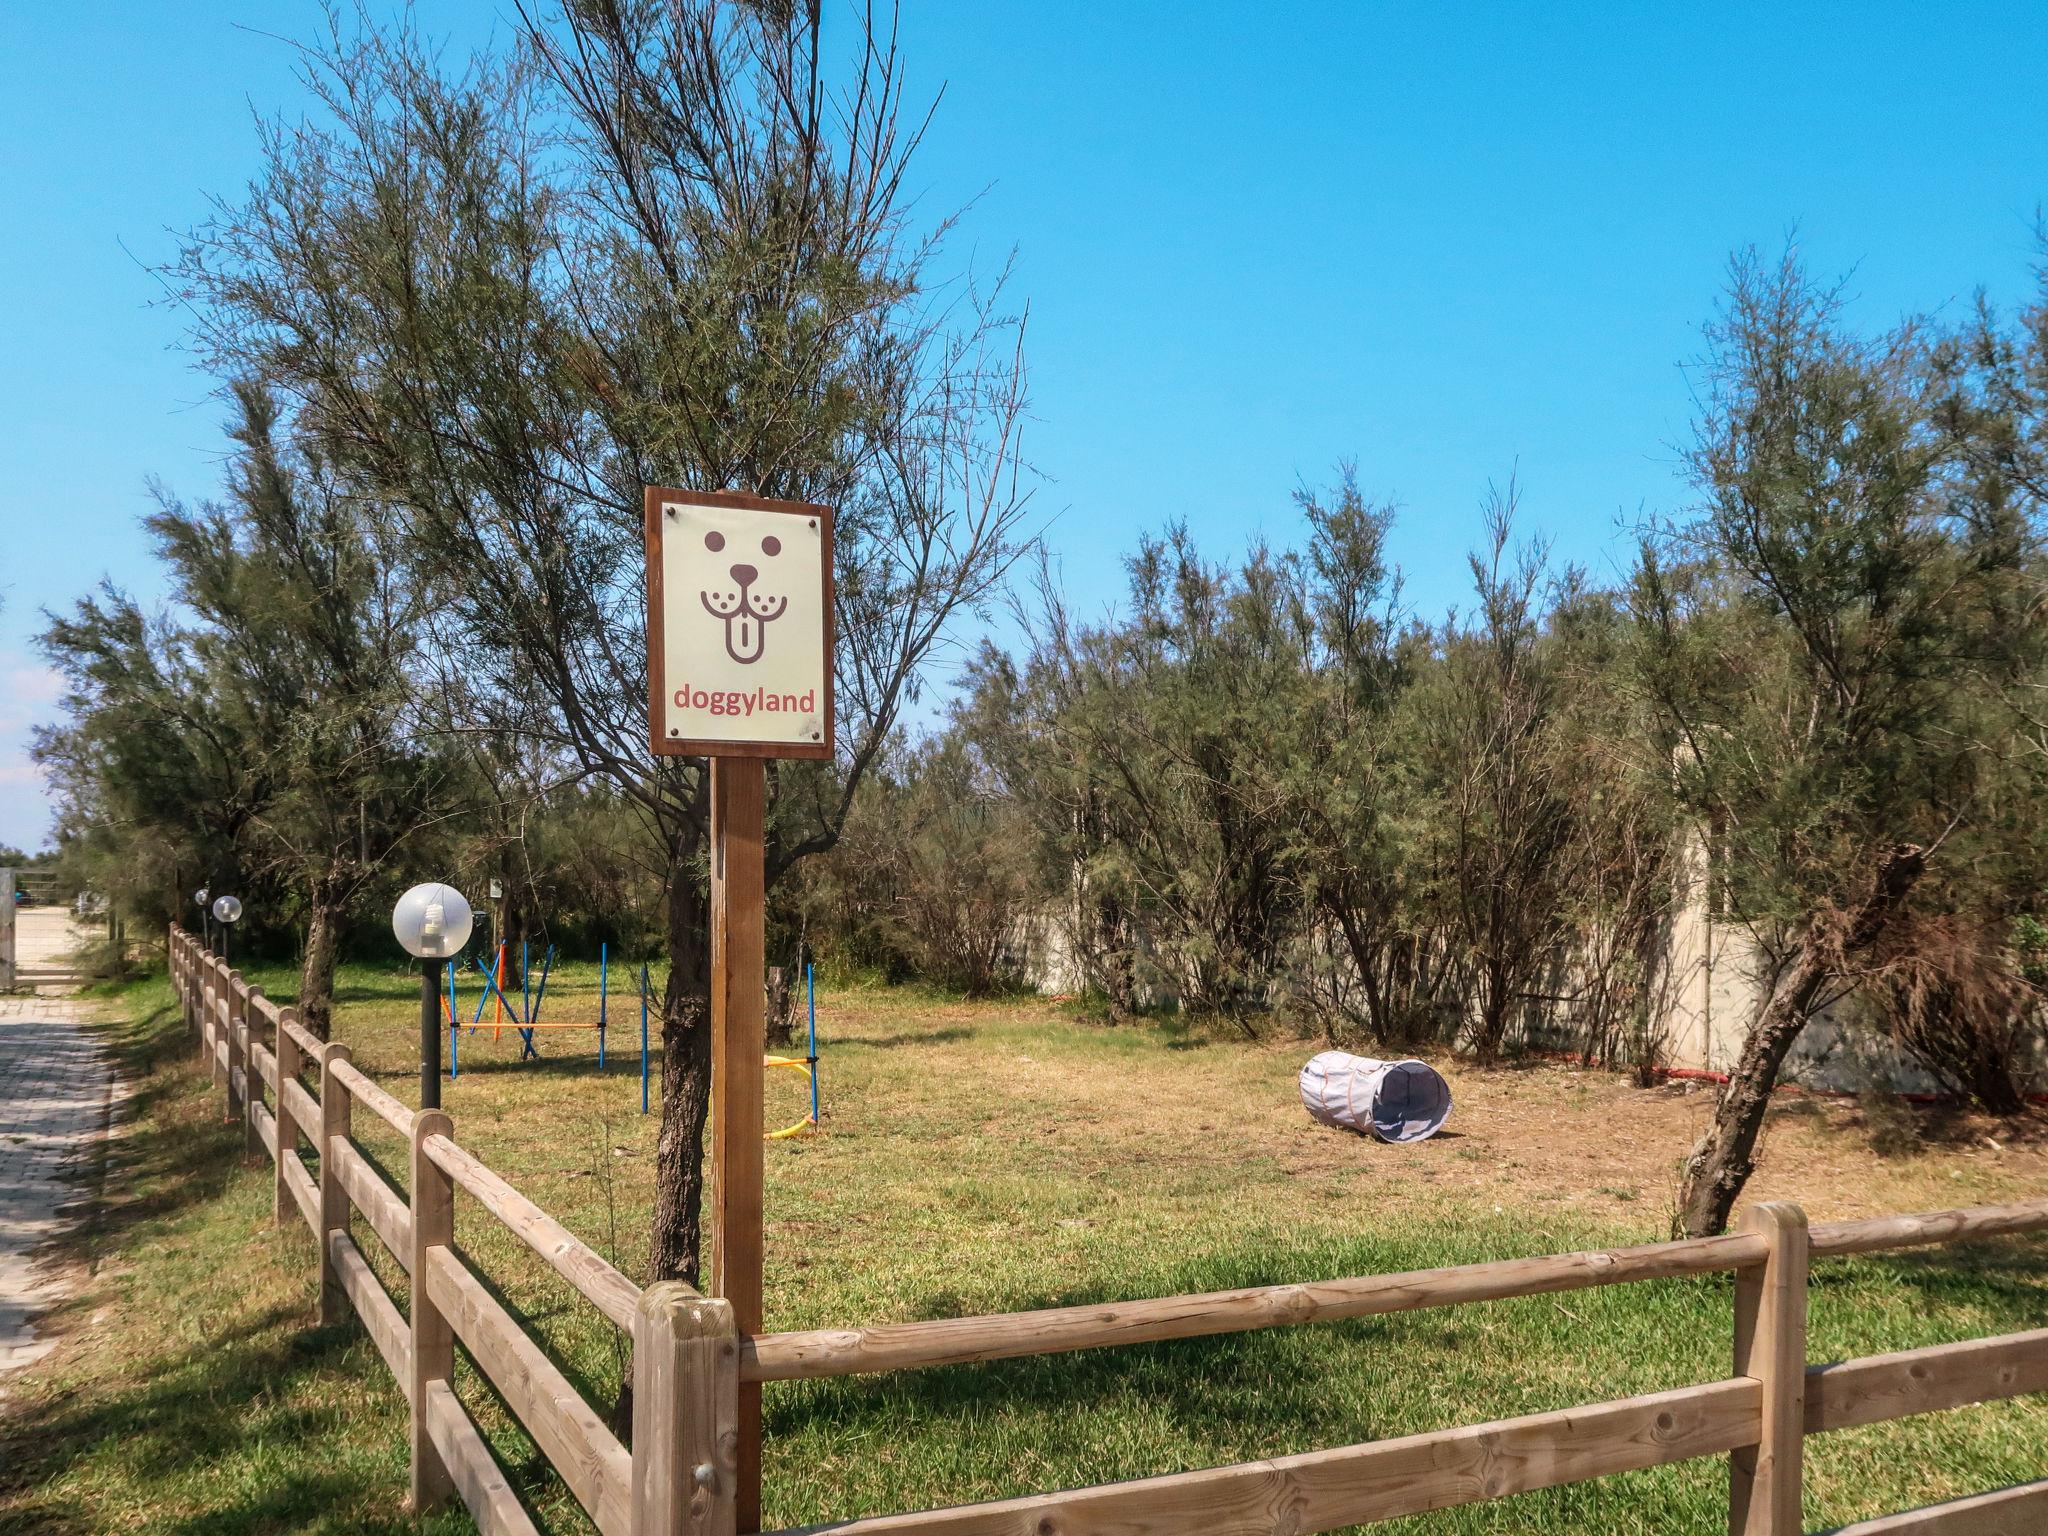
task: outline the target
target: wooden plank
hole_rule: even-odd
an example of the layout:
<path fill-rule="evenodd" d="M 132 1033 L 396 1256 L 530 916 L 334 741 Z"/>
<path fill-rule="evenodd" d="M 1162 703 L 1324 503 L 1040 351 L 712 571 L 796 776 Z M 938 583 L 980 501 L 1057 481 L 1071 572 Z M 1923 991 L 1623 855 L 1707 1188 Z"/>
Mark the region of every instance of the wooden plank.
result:
<path fill-rule="evenodd" d="M 264 1085 L 275 1094 L 278 1084 L 278 1077 L 276 1061 L 268 1046 L 259 1040 L 251 1043 L 250 1056 Z"/>
<path fill-rule="evenodd" d="M 329 1232 L 326 1246 L 343 1292 L 359 1317 L 402 1391 L 409 1377 L 409 1350 L 406 1322 L 347 1232 Z"/>
<path fill-rule="evenodd" d="M 287 1076 L 280 1091 L 280 1102 L 300 1132 L 310 1141 L 317 1142 L 317 1129 L 320 1123 L 319 1101 L 296 1079 Z"/>
<path fill-rule="evenodd" d="M 1727 1451 L 1758 1436 L 1763 1390 L 1746 1377 L 1492 1423 L 1212 1469 L 948 1509 L 854 1520 L 826 1527 L 837 1536 L 1173 1536 L 1192 1531 L 1207 1536 L 1305 1536 L 1354 1524 L 1443 1509 Z"/>
<path fill-rule="evenodd" d="M 326 1043 L 322 1041 L 309 1030 L 299 1023 L 295 1015 L 283 1024 L 283 1029 L 293 1037 L 308 1060 L 317 1060 Z"/>
<path fill-rule="evenodd" d="M 1811 1251 L 1815 1257 L 1869 1253 L 1914 1246 L 1931 1245 L 2048 1230 L 2048 1198 L 2018 1203 L 1822 1224 L 1811 1231 Z"/>
<path fill-rule="evenodd" d="M 632 1469 L 629 1454 L 562 1374 L 447 1247 L 428 1248 L 424 1283 L 434 1304 L 605 1536 L 630 1536 Z"/>
<path fill-rule="evenodd" d="M 1761 1426 L 1756 1443 L 1735 1447 L 1729 1458 L 1729 1529 L 1733 1536 L 1803 1536 L 1802 1514 L 1808 1232 L 1804 1211 L 1789 1202 L 1767 1202 L 1749 1207 L 1743 1214 L 1742 1230 L 1763 1236 L 1770 1248 L 1764 1264 L 1738 1272 L 1735 1302 L 1734 1371 L 1739 1376 L 1757 1380 L 1761 1390 Z"/>
<path fill-rule="evenodd" d="M 731 1303 L 735 1325 L 742 1334 L 759 1334 L 763 1324 L 762 1293 L 765 923 L 764 857 L 765 763 L 758 758 L 714 757 L 710 762 L 712 1117 L 711 1195 L 713 1222 L 709 1290 Z M 759 1529 L 760 1392 L 758 1383 L 743 1380 L 739 1389 L 737 1519 L 740 1530 Z"/>
<path fill-rule="evenodd" d="M 267 1154 L 274 1163 L 278 1155 L 278 1136 L 276 1122 L 268 1107 L 259 1101 L 250 1104 L 250 1123 Z"/>
<path fill-rule="evenodd" d="M 1816 1434 L 1977 1403 L 2048 1391 L 2048 1328 L 1814 1366 L 1807 1371 L 1805 1433 Z"/>
<path fill-rule="evenodd" d="M 344 1060 L 337 1070 L 338 1076 L 351 1096 L 380 1117 L 403 1137 L 409 1140 L 412 1133 L 413 1112 L 355 1067 L 351 1060 Z"/>
<path fill-rule="evenodd" d="M 453 1336 L 433 1297 L 433 1288 L 416 1284 L 411 1287 L 411 1346 L 408 1397 L 410 1405 L 410 1510 L 419 1514 L 451 1501 L 458 1492 L 452 1470 L 443 1462 L 427 1425 L 425 1409 L 429 1387 L 451 1383 L 454 1357 Z M 408 1272 L 419 1273 L 430 1250 L 445 1251 L 454 1239 L 454 1190 L 449 1177 L 426 1157 L 422 1143 L 428 1136 L 446 1137 L 453 1129 L 448 1115 L 440 1110 L 422 1110 L 415 1118 L 410 1149 L 411 1203 L 406 1222 L 409 1249 L 405 1261 Z"/>
<path fill-rule="evenodd" d="M 702 1296 L 682 1282 L 663 1282 L 650 1287 L 639 1300 L 633 1346 L 634 1536 L 733 1536 L 737 1522 L 737 1336 L 730 1302 Z"/>
<path fill-rule="evenodd" d="M 297 1154 L 293 1152 L 280 1160 L 285 1184 L 310 1232 L 318 1239 L 321 1231 L 319 1188 Z"/>
<path fill-rule="evenodd" d="M 1767 1250 L 1761 1236 L 1741 1234 L 1409 1272 L 963 1318 L 772 1334 L 742 1339 L 742 1380 L 807 1379 L 1187 1338 L 1576 1290 L 1625 1282 L 1703 1274 L 1761 1262 Z"/>
<path fill-rule="evenodd" d="M 436 1135 L 424 1142 L 427 1157 L 540 1256 L 614 1323 L 630 1333 L 634 1326 L 641 1290 L 617 1269 L 465 1149 L 446 1137 Z"/>
<path fill-rule="evenodd" d="M 481 1536 L 538 1536 L 538 1529 L 519 1501 L 516 1493 L 495 1460 L 487 1444 L 446 1382 L 434 1381 L 427 1388 L 424 1414 L 427 1430 Z"/>
<path fill-rule="evenodd" d="M 411 1272 L 411 1218 L 403 1196 L 393 1190 L 348 1138 L 338 1138 L 329 1145 L 340 1183 L 353 1204 L 394 1257 Z"/>
<path fill-rule="evenodd" d="M 1823 1536 L 2018 1536 L 2048 1530 L 2048 1481 L 2040 1481 L 1838 1528 Z"/>

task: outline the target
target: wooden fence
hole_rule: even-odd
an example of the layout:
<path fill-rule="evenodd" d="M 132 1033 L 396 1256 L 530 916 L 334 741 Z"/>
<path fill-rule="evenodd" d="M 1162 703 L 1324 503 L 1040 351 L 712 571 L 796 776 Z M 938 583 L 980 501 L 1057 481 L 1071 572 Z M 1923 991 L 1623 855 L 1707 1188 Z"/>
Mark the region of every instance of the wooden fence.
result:
<path fill-rule="evenodd" d="M 1789 1203 L 1753 1205 L 1736 1234 L 1389 1275 L 936 1321 L 740 1336 L 727 1303 L 669 1281 L 643 1290 L 455 1142 L 447 1114 L 409 1110 L 353 1066 L 347 1046 L 320 1042 L 181 930 L 172 929 L 170 969 L 188 1020 L 253 1154 L 274 1163 L 276 1221 L 304 1220 L 319 1244 L 321 1321 L 357 1314 L 411 1404 L 411 1494 L 417 1508 L 460 1497 L 485 1533 L 536 1529 L 451 1386 L 455 1343 L 460 1341 L 605 1536 L 725 1536 L 741 1528 L 740 1385 L 925 1367 L 1228 1333 L 1719 1272 L 1736 1276 L 1732 1371 L 1726 1379 L 1535 1415 L 1192 1472 L 832 1525 L 847 1536 L 1132 1536 L 1154 1533 L 1310 1533 L 1468 1504 L 1707 1455 L 1728 1457 L 1730 1532 L 1766 1536 L 1802 1533 L 1801 1470 L 1805 1436 L 2048 1390 L 2048 1328 L 1817 1366 L 1805 1358 L 1809 1260 L 2048 1230 L 2048 1201 L 1813 1226 Z M 632 1453 L 472 1272 L 452 1240 L 458 1189 L 523 1240 L 634 1343 Z M 1835 1536 L 2012 1536 L 2048 1529 L 2048 1479 L 1843 1528 Z M 353 1140 L 351 1119 L 358 1108 L 388 1123 L 411 1147 L 409 1193 L 387 1184 Z M 352 1237 L 353 1211 L 411 1277 L 411 1316 L 402 1316 Z M 298 1152 L 303 1140 L 318 1152 L 317 1182 Z"/>

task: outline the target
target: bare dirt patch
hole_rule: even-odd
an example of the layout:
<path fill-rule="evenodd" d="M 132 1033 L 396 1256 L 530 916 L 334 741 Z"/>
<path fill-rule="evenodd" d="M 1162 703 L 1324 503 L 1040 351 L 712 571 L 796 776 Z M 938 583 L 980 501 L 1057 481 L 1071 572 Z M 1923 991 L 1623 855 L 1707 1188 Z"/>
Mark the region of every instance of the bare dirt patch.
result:
<path fill-rule="evenodd" d="M 981 1102 L 965 1121 L 994 1128 L 1067 1167 L 1090 1166 L 1144 1182 L 1198 1170 L 1260 1188 L 1262 1197 L 1304 1211 L 1367 1197 L 1382 1208 L 1427 1205 L 1571 1212 L 1661 1230 L 1672 1211 L 1678 1163 L 1712 1113 L 1714 1084 L 1687 1082 L 1640 1088 L 1621 1075 L 1548 1062 L 1483 1070 L 1444 1055 L 1433 1059 L 1450 1083 L 1457 1104 L 1444 1134 L 1413 1146 L 1388 1146 L 1312 1123 L 1298 1102 L 1294 1076 L 1317 1045 L 1306 1040 L 1251 1043 L 1162 1031 L 1147 1023 L 1111 1027 L 1072 1023 L 1053 1005 L 1030 999 L 983 1005 L 911 1002 L 898 993 L 853 993 L 831 999 L 828 1052 L 837 1050 L 834 1130 L 882 1135 L 889 1124 L 957 1120 L 966 1083 Z M 1928 1137 L 1908 1156 L 1879 1157 L 1855 1101 L 1786 1094 L 1772 1112 L 1749 1199 L 1796 1199 L 1815 1221 L 2033 1197 L 2048 1187 L 2048 1118 L 2037 1112 L 2009 1121 L 1944 1111 L 1917 1110 Z"/>

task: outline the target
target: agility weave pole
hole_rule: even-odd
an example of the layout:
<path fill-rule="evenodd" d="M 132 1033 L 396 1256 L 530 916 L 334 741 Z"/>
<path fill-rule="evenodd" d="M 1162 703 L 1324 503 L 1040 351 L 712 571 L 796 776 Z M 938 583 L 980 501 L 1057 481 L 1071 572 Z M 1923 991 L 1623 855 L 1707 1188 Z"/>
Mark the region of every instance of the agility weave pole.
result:
<path fill-rule="evenodd" d="M 547 948 L 537 990 L 532 985 L 527 944 L 520 946 L 522 998 L 516 1010 L 504 993 L 502 980 L 506 946 L 499 943 L 492 971 L 479 968 L 483 983 L 474 1014 L 467 1027 L 472 1035 L 483 1026 L 484 1010 L 496 999 L 498 1021 L 491 1026 L 494 1040 L 502 1037 L 508 1010 L 512 1010 L 509 1026 L 522 1037 L 520 1060 L 540 1059 L 534 1034 L 541 1030 L 596 1029 L 598 1037 L 598 1064 L 601 1071 L 606 1067 L 606 1035 L 608 1027 L 608 944 L 600 945 L 600 1011 L 596 1021 L 543 1022 L 539 1016 L 544 1004 L 555 951 L 552 945 Z M 458 1032 L 462 1028 L 455 962 L 448 962 L 444 1013 L 450 1033 L 450 1077 L 459 1076 Z"/>
<path fill-rule="evenodd" d="M 795 1069 L 806 1076 L 809 1094 L 809 1115 L 787 1127 L 766 1133 L 766 1138 L 772 1140 L 789 1138 L 817 1128 L 819 1121 L 819 1094 L 815 991 L 812 965 L 807 961 L 805 967 L 808 1021 L 807 1032 L 807 1054 L 800 1058 L 770 1054 L 764 1057 L 764 1067 Z"/>
<path fill-rule="evenodd" d="M 500 943 L 493 969 L 478 969 L 484 983 L 471 1022 L 462 1022 L 455 961 L 446 962 L 443 1013 L 449 1032 L 449 1077 L 460 1078 L 459 1039 L 465 1028 L 472 1036 L 480 1029 L 491 1029 L 496 1040 L 507 1027 L 522 1037 L 519 1061 L 541 1058 L 533 1039 L 538 1030 L 596 1030 L 599 1071 L 607 1071 L 608 991 L 608 944 L 600 945 L 600 1010 L 596 1021 L 542 1021 L 539 1016 L 545 998 L 554 949 L 548 948 L 537 988 L 529 990 L 522 975 L 522 999 L 515 1005 L 504 993 L 501 979 L 506 946 Z M 794 1070 L 806 1076 L 809 1103 L 808 1115 L 785 1127 L 763 1133 L 766 1140 L 787 1139 L 819 1128 L 821 1107 L 814 966 L 806 960 L 807 1051 L 802 1057 L 764 1054 L 763 1069 Z M 651 1111 L 650 980 L 646 964 L 640 970 L 641 1040 L 641 1113 Z M 483 1023 L 485 1012 L 495 998 L 503 1025 Z M 521 970 L 526 971 L 526 948 L 522 944 Z"/>
<path fill-rule="evenodd" d="M 787 1139 L 818 1128 L 820 1119 L 820 1088 L 818 1071 L 817 1030 L 814 968 L 807 960 L 805 967 L 807 1014 L 807 1048 L 805 1057 L 795 1057 L 767 1054 L 763 1058 L 764 1069 L 787 1069 L 802 1072 L 808 1081 L 809 1115 L 784 1128 L 764 1132 L 764 1140 Z M 648 1113 L 650 1106 L 649 1036 L 649 984 L 647 967 L 641 967 L 641 1006 L 642 1114 Z"/>

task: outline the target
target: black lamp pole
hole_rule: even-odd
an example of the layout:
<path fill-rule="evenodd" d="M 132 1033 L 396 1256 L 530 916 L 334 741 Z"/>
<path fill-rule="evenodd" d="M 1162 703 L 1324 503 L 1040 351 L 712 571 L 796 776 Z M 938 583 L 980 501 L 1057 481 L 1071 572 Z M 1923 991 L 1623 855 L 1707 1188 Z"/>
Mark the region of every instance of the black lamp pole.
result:
<path fill-rule="evenodd" d="M 423 1109 L 439 1109 L 441 1105 L 440 1025 L 439 992 L 435 960 L 431 957 L 422 957 L 421 1005 L 420 1102 Z"/>

